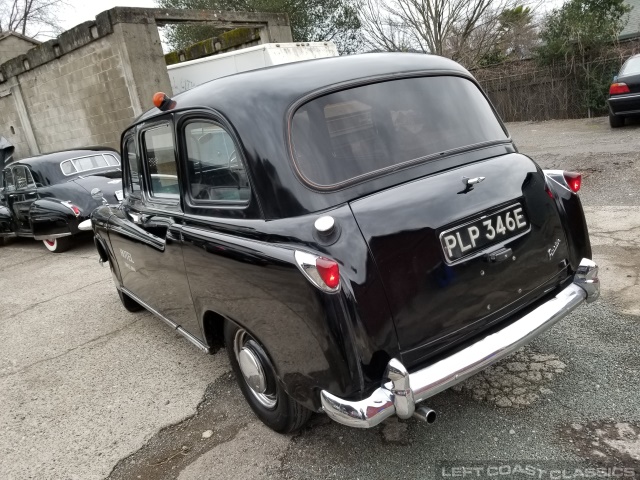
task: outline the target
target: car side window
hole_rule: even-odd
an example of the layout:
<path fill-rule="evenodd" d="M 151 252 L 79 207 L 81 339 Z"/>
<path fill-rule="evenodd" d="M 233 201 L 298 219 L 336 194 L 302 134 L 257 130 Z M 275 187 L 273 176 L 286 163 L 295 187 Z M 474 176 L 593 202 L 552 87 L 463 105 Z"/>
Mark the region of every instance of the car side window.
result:
<path fill-rule="evenodd" d="M 123 156 L 127 159 L 126 166 L 126 187 L 129 194 L 139 195 L 141 188 L 140 161 L 136 149 L 134 137 L 129 137 L 125 142 L 123 152 Z"/>
<path fill-rule="evenodd" d="M 150 178 L 149 187 L 149 196 L 164 199 L 178 199 L 180 194 L 178 178 L 172 127 L 168 124 L 164 124 L 144 131 L 143 136 L 143 146 L 145 153 L 147 169 Z"/>
<path fill-rule="evenodd" d="M 3 184 L 6 192 L 10 192 L 15 190 L 15 184 L 12 169 L 8 169 L 4 170 L 4 182 Z"/>
<path fill-rule="evenodd" d="M 247 202 L 250 198 L 250 187 L 247 173 L 241 160 L 232 137 L 220 126 L 214 123 L 206 121 L 194 121 L 187 124 L 184 129 L 185 141 L 187 153 L 187 172 L 190 198 L 195 202 Z"/>
<path fill-rule="evenodd" d="M 108 154 L 103 154 L 104 157 L 107 161 L 110 166 L 120 166 L 120 162 L 119 161 L 114 155 Z"/>
<path fill-rule="evenodd" d="M 35 183 L 29 170 L 29 169 L 23 166 L 17 166 L 13 168 L 14 181 L 16 190 L 20 190 L 30 188 L 35 188 Z"/>

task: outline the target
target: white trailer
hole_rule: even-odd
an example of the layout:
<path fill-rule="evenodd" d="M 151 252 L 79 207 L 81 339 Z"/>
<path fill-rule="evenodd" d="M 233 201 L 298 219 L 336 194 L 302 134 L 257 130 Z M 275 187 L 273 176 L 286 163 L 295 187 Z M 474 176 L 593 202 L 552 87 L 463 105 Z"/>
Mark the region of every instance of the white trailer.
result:
<path fill-rule="evenodd" d="M 338 56 L 337 48 L 333 42 L 311 42 L 307 43 L 273 43 L 260 45 L 168 66 L 168 71 L 174 95 L 183 92 L 208 81 L 240 72 L 276 65 L 311 59 Z"/>

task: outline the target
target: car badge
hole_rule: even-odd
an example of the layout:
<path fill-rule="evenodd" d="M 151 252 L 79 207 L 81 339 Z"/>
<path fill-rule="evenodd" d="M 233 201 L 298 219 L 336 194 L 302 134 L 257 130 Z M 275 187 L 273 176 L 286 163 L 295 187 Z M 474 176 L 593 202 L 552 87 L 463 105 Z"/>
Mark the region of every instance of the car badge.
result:
<path fill-rule="evenodd" d="M 561 242 L 561 240 L 559 239 L 557 239 L 554 244 L 552 248 L 548 249 L 548 254 L 550 260 L 553 257 L 557 250 Z"/>

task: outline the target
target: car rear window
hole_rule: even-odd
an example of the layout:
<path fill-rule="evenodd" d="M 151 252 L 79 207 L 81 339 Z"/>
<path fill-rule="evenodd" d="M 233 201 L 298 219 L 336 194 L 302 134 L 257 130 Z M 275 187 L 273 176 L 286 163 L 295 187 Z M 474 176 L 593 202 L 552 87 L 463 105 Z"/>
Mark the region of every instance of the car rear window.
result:
<path fill-rule="evenodd" d="M 631 58 L 626 62 L 621 71 L 619 75 L 622 76 L 640 74 L 640 56 Z"/>
<path fill-rule="evenodd" d="M 294 114 L 291 127 L 291 139 L 294 162 L 299 173 L 311 184 L 324 187 L 337 186 L 390 170 L 413 161 L 418 161 L 459 149 L 489 142 L 506 141 L 508 137 L 485 97 L 475 84 L 461 77 L 439 76 L 404 79 L 361 86 L 329 94 L 315 99 L 303 105 Z"/>
<path fill-rule="evenodd" d="M 71 175 L 79 172 L 83 172 L 109 166 L 120 166 L 119 161 L 113 156 L 109 154 L 97 154 L 89 156 L 80 157 L 63 161 L 60 166 L 64 175 Z"/>

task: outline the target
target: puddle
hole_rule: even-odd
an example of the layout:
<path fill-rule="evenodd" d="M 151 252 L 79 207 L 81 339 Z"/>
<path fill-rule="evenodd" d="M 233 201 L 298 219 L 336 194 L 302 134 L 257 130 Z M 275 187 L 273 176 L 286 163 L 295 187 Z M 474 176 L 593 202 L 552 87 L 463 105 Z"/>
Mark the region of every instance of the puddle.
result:
<path fill-rule="evenodd" d="M 177 478 L 181 471 L 209 450 L 234 439 L 243 428 L 254 419 L 231 373 L 226 373 L 208 386 L 203 400 L 197 408 L 196 414 L 177 424 L 164 428 L 154 435 L 141 449 L 117 463 L 107 480 L 160 480 Z M 203 438 L 204 431 L 207 438 Z"/>

